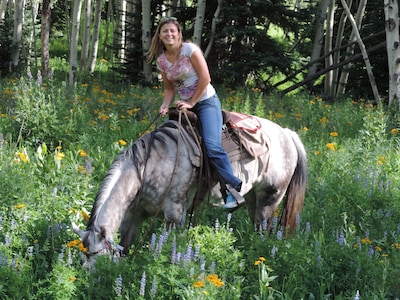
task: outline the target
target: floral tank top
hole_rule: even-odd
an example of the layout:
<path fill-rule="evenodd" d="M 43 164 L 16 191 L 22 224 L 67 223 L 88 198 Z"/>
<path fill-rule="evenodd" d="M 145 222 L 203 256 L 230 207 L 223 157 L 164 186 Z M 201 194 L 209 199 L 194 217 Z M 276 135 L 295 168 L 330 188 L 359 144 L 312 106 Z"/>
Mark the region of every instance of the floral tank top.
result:
<path fill-rule="evenodd" d="M 178 62 L 172 63 L 168 61 L 164 53 L 158 57 L 156 62 L 158 70 L 165 73 L 168 80 L 174 84 L 175 89 L 178 93 L 181 100 L 189 100 L 194 94 L 196 90 L 199 78 L 191 62 L 190 58 L 195 51 L 201 51 L 199 47 L 195 44 L 191 43 L 183 43 L 183 45 L 177 61 Z M 215 94 L 215 90 L 211 84 L 208 84 L 207 89 L 203 96 L 201 97 L 200 101 L 209 98 Z"/>

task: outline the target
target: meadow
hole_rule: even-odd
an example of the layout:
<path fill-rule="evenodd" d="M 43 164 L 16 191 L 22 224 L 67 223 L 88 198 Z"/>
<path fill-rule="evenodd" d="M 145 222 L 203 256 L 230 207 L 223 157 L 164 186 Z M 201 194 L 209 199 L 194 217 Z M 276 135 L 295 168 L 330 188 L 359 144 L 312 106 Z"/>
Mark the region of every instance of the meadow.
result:
<path fill-rule="evenodd" d="M 0 299 L 296 299 L 400 299 L 400 165 L 398 108 L 370 104 L 368 99 L 343 99 L 330 103 L 316 96 L 301 94 L 285 96 L 264 94 L 258 89 L 217 89 L 224 108 L 264 117 L 298 132 L 307 150 L 309 163 L 309 179 L 304 208 L 294 235 L 286 239 L 275 225 L 272 232 L 255 231 L 244 207 L 230 215 L 217 208 L 203 207 L 195 214 L 197 225 L 192 228 L 185 224 L 173 231 L 165 231 L 162 220 L 153 223 L 147 221 L 142 230 L 143 239 L 129 256 L 117 263 L 106 257 L 100 257 L 94 270 L 88 271 L 81 265 L 81 253 L 86 251 L 71 228 L 71 221 L 84 228 L 100 183 L 117 153 L 157 124 L 150 126 L 157 115 L 162 96 L 162 88 L 130 85 L 109 85 L 104 81 L 88 78 L 73 89 L 68 88 L 59 80 L 44 82 L 24 77 L 18 79 L 3 79 L 0 85 Z"/>

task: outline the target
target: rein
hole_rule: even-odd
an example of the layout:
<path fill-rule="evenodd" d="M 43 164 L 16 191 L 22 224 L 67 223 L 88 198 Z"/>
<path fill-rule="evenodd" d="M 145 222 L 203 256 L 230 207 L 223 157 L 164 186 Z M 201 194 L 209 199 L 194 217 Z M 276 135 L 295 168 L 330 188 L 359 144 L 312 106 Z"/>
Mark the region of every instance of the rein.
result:
<path fill-rule="evenodd" d="M 86 252 L 84 253 L 88 260 L 92 256 L 99 254 L 105 250 L 109 250 L 112 252 L 112 256 L 113 255 L 117 254 L 120 258 L 121 257 L 123 256 L 123 252 L 122 254 L 124 248 L 120 245 L 109 239 L 104 239 L 102 243 L 103 245 L 103 246 L 100 250 L 93 252 Z"/>

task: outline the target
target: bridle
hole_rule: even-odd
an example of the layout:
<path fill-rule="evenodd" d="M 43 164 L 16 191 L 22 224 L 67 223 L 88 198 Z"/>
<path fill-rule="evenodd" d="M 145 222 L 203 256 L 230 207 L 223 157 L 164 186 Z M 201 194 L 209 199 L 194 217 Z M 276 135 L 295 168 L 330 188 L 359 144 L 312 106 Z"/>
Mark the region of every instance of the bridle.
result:
<path fill-rule="evenodd" d="M 123 255 L 123 246 L 120 245 L 113 241 L 109 239 L 103 239 L 102 242 L 102 247 L 100 250 L 92 252 L 84 252 L 85 255 L 88 260 L 93 256 L 100 254 L 104 251 L 108 251 L 111 252 L 112 256 L 122 257 Z"/>

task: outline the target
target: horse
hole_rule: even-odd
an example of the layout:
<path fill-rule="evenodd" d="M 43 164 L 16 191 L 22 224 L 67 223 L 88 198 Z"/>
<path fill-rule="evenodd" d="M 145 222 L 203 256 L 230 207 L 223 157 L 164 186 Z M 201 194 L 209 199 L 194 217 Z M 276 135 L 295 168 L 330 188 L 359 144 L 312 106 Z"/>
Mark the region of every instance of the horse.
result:
<path fill-rule="evenodd" d="M 182 126 L 182 120 L 170 120 L 165 121 L 152 131 L 141 137 L 119 153 L 112 163 L 102 182 L 95 198 L 86 230 L 82 230 L 73 222 L 72 228 L 80 237 L 86 250 L 86 255 L 89 261 L 97 254 L 116 253 L 127 255 L 144 221 L 152 217 L 163 217 L 168 227 L 180 224 L 192 206 L 207 191 L 210 205 L 215 206 L 223 205 L 218 176 L 212 176 L 211 185 L 207 186 L 202 180 L 203 159 L 200 142 L 191 132 L 192 126 Z M 251 135 L 256 134 L 255 153 L 249 156 L 250 151 L 243 149 L 242 144 L 236 147 L 236 154 L 230 156 L 232 167 L 235 173 L 243 182 L 240 194 L 245 198 L 245 204 L 252 222 L 257 229 L 265 220 L 270 224 L 278 205 L 285 199 L 279 225 L 292 233 L 296 226 L 296 221 L 303 207 L 307 182 L 307 158 L 305 148 L 296 132 L 263 118 L 232 112 L 240 121 L 230 127 L 236 129 L 236 138 L 241 127 L 239 122 L 249 120 L 256 125 L 248 131 Z M 119 229 L 120 235 L 120 246 L 114 242 L 114 237 Z M 228 130 L 231 134 L 224 134 L 232 144 L 232 130 Z"/>

